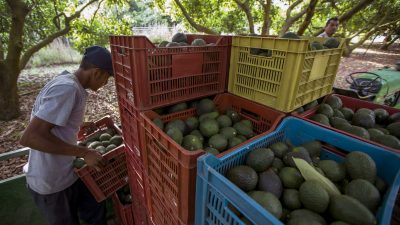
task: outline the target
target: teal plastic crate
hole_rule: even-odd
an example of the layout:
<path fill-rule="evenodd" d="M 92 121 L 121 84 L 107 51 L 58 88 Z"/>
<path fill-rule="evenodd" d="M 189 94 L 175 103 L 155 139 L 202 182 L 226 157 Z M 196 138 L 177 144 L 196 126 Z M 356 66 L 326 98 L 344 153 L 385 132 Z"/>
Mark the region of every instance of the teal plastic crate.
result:
<path fill-rule="evenodd" d="M 195 225 L 202 225 L 214 224 L 225 225 L 245 225 L 228 206 L 231 205 L 238 209 L 245 217 L 249 219 L 256 225 L 283 225 L 283 223 L 273 216 L 252 199 L 244 192 L 228 180 L 224 175 L 230 168 L 239 165 L 244 164 L 247 154 L 253 149 L 263 147 L 267 147 L 274 143 L 288 139 L 295 145 L 299 145 L 308 141 L 317 140 L 336 147 L 346 152 L 361 151 L 370 155 L 375 162 L 377 167 L 378 175 L 390 186 L 383 198 L 383 203 L 379 209 L 377 215 L 378 224 L 383 225 L 390 224 L 393 210 L 400 184 L 400 156 L 373 145 L 321 127 L 311 123 L 292 117 L 287 117 L 275 131 L 242 147 L 236 151 L 226 155 L 221 158 L 217 158 L 209 154 L 203 156 L 199 158 L 198 162 L 196 194 L 196 214 Z M 342 155 L 325 149 L 321 153 L 321 159 L 330 159 L 338 161 L 344 160 Z"/>

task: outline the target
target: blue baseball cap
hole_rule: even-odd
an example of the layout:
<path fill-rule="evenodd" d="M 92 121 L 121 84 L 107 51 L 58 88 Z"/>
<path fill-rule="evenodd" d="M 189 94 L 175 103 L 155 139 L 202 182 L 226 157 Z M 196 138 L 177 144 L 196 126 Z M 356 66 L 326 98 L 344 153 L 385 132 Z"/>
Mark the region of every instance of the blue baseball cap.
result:
<path fill-rule="evenodd" d="M 100 46 L 93 46 L 86 48 L 82 59 L 92 64 L 97 67 L 97 68 L 102 69 L 108 72 L 110 76 L 113 76 L 113 72 L 112 61 L 111 53 L 105 48 Z"/>

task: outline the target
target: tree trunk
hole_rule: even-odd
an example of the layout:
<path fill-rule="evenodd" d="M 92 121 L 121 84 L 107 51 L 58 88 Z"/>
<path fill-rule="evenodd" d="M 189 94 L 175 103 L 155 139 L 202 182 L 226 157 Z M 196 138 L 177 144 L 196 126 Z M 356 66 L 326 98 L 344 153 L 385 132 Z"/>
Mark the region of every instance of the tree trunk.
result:
<path fill-rule="evenodd" d="M 305 14 L 306 14 L 308 6 L 304 8 L 294 16 L 291 16 L 291 13 L 296 6 L 297 6 L 304 1 L 302 0 L 297 0 L 289 6 L 286 12 L 286 17 L 285 22 L 281 29 L 278 33 L 279 33 L 279 36 L 281 36 L 287 32 L 291 26 Z"/>
<path fill-rule="evenodd" d="M 254 27 L 254 22 L 249 5 L 249 2 L 247 0 L 243 3 L 242 4 L 241 0 L 235 0 L 236 3 L 244 12 L 248 21 L 249 28 L 249 32 L 252 34 L 256 33 L 255 32 Z"/>
<path fill-rule="evenodd" d="M 395 36 L 394 39 L 393 37 L 391 41 L 385 43 L 380 49 L 384 50 L 388 50 L 389 46 L 393 44 L 396 40 L 400 38 L 400 35 Z"/>
<path fill-rule="evenodd" d="M 271 15 L 271 10 L 272 0 L 266 0 L 266 2 L 264 5 L 264 0 L 261 0 L 259 1 L 263 9 L 263 24 L 262 28 L 261 35 L 269 35 L 270 27 L 272 23 L 270 13 Z"/>
<path fill-rule="evenodd" d="M 0 72 L 0 120 L 8 121 L 16 118 L 20 115 L 19 104 L 19 100 L 17 84 L 17 80 L 19 72 L 15 69 L 12 70 L 6 66 L 2 66 Z"/>

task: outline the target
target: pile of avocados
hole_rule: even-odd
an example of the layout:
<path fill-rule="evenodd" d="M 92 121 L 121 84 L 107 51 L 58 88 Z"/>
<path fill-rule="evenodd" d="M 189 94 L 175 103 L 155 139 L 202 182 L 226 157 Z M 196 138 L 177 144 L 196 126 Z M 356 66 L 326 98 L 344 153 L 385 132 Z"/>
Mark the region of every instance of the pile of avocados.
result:
<path fill-rule="evenodd" d="M 78 145 L 83 146 L 85 146 L 91 149 L 93 149 L 101 153 L 102 155 L 114 149 L 119 146 L 123 143 L 123 141 L 122 137 L 118 134 L 116 132 L 113 128 L 108 128 L 106 129 L 98 132 L 92 135 L 91 135 L 86 139 L 82 141 L 78 142 Z M 80 168 L 84 166 L 85 164 L 84 159 L 80 158 L 76 158 L 74 161 L 74 167 L 76 168 Z"/>
<path fill-rule="evenodd" d="M 330 95 L 323 104 L 319 105 L 317 112 L 309 118 L 312 120 L 325 125 L 330 126 L 343 131 L 381 144 L 396 149 L 400 149 L 400 112 L 395 113 L 390 115 L 384 108 L 377 108 L 373 110 L 365 108 L 358 108 L 355 112 L 351 109 L 343 106 L 341 99 L 334 95 Z"/>
<path fill-rule="evenodd" d="M 165 41 L 167 40 L 161 41 L 158 45 L 158 47 L 173 47 L 192 46 L 211 46 L 216 45 L 213 43 L 205 43 L 207 42 L 203 39 L 199 38 L 195 39 L 190 43 L 188 41 L 186 34 L 182 33 L 177 33 L 172 36 L 171 41 Z"/>
<path fill-rule="evenodd" d="M 242 190 L 265 209 L 285 224 L 292 225 L 375 225 L 377 221 L 374 215 L 382 204 L 382 200 L 387 188 L 387 184 L 377 176 L 377 169 L 374 161 L 368 154 L 358 151 L 347 154 L 342 163 L 329 159 L 319 160 L 322 147 L 320 141 L 310 141 L 295 147 L 287 141 L 274 143 L 266 148 L 253 149 L 247 154 L 244 164 L 233 167 L 226 172 L 225 177 Z M 299 158 L 305 160 L 315 170 L 315 174 L 321 175 L 337 188 L 337 192 L 333 194 L 322 184 L 321 179 L 316 177 L 304 176 L 303 172 L 294 161 L 293 158 Z M 229 205 L 230 209 L 247 225 L 253 224 L 250 218 L 246 218 L 234 205 Z"/>
<path fill-rule="evenodd" d="M 116 192 L 120 201 L 123 205 L 128 205 L 132 203 L 132 196 L 130 190 L 129 185 L 126 185 L 120 189 Z"/>
<path fill-rule="evenodd" d="M 219 109 L 211 99 L 206 98 L 193 102 L 190 104 L 190 108 L 195 107 L 197 114 L 184 119 L 174 119 L 170 121 L 164 121 L 159 117 L 153 119 L 153 123 L 166 133 L 171 138 L 185 149 L 190 151 L 194 151 L 199 149 L 203 149 L 207 152 L 216 155 L 233 147 L 255 136 L 256 134 L 253 130 L 253 125 L 251 121 L 246 119 L 242 119 L 241 115 L 233 109 L 228 109 L 222 112 L 217 110 Z M 173 113 L 188 109 L 188 103 L 180 103 L 169 108 L 167 113 Z"/>

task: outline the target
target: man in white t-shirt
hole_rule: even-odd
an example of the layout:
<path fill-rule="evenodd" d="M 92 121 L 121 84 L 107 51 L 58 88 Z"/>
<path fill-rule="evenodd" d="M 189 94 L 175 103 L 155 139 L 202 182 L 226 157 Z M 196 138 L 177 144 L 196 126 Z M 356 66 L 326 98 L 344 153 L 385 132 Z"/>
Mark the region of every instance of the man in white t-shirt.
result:
<path fill-rule="evenodd" d="M 324 28 L 324 32 L 317 36 L 319 37 L 323 37 L 325 38 L 332 37 L 332 36 L 337 30 L 339 26 L 339 19 L 337 17 L 333 17 L 333 18 L 328 19 Z"/>
<path fill-rule="evenodd" d="M 73 162 L 75 157 L 83 158 L 87 165 L 99 170 L 104 166 L 101 154 L 95 150 L 77 145 L 77 135 L 82 124 L 86 105 L 87 93 L 86 88 L 96 91 L 107 83 L 109 77 L 113 75 L 111 55 L 107 49 L 99 46 L 93 46 L 86 49 L 79 68 L 76 72 L 72 73 L 65 71 L 46 84 L 37 97 L 33 107 L 29 124 L 20 140 L 21 144 L 31 148 L 28 161 L 24 168 L 26 173 L 27 185 L 35 203 L 47 221 L 49 225 L 79 225 L 81 219 L 88 225 L 106 225 L 104 202 L 98 204 L 82 181 L 78 178 L 74 172 Z"/>

